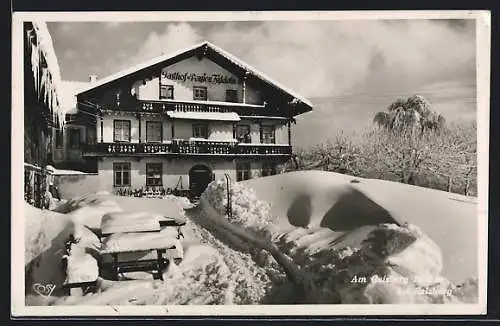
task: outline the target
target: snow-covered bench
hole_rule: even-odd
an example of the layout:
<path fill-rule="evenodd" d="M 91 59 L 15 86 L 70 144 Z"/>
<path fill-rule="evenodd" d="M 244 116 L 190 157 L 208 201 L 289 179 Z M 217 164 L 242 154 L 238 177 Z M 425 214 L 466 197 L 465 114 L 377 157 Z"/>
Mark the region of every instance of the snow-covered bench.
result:
<path fill-rule="evenodd" d="M 63 256 L 63 260 L 66 272 L 66 276 L 63 287 L 69 290 L 69 294 L 73 295 L 77 294 L 81 294 L 96 286 L 99 275 L 99 268 L 97 260 L 89 253 L 81 252 L 76 251 L 76 252 Z"/>

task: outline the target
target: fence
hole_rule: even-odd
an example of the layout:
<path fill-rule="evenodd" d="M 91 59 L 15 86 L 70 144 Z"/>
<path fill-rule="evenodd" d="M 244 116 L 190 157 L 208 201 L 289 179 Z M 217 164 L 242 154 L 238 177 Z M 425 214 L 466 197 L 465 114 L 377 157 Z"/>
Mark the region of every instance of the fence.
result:
<path fill-rule="evenodd" d="M 49 171 L 45 169 L 31 164 L 25 163 L 24 166 L 24 197 L 25 201 L 34 206 L 38 208 L 47 208 L 50 204 L 48 201 L 47 194 L 49 190 L 49 186 L 51 182 L 50 178 L 52 177 Z"/>

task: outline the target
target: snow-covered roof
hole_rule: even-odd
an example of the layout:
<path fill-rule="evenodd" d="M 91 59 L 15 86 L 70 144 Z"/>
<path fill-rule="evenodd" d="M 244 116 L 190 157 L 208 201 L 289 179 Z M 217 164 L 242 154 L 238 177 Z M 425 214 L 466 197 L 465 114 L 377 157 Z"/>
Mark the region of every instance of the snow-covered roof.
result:
<path fill-rule="evenodd" d="M 169 54 L 164 55 L 157 57 L 145 62 L 128 68 L 116 73 L 103 78 L 99 79 L 94 82 L 90 83 L 88 86 L 81 89 L 78 94 L 83 93 L 95 88 L 106 84 L 115 80 L 131 74 L 154 65 L 175 57 L 186 52 L 193 50 L 203 45 L 205 43 L 200 43 L 174 52 Z"/>
<path fill-rule="evenodd" d="M 265 81 L 274 86 L 279 88 L 311 107 L 313 106 L 311 102 L 290 89 L 282 85 L 268 76 L 261 72 L 255 68 L 247 64 L 243 61 L 230 53 L 206 41 L 206 44 L 220 54 L 225 57 L 238 66 L 252 73 L 259 78 Z"/>
<path fill-rule="evenodd" d="M 79 91 L 81 89 L 87 86 L 90 82 L 72 81 L 66 81 L 64 79 L 61 83 L 62 88 L 61 95 L 61 105 L 65 111 L 65 113 L 77 113 L 77 100 L 76 95 Z"/>
<path fill-rule="evenodd" d="M 290 89 L 277 82 L 255 68 L 247 64 L 233 55 L 207 41 L 174 52 L 157 57 L 148 61 L 123 70 L 119 72 L 96 81 L 81 89 L 78 94 L 83 93 L 118 79 L 129 75 L 149 67 L 174 58 L 185 53 L 205 46 L 211 49 L 233 64 L 245 70 L 250 74 L 251 74 L 268 84 L 283 91 L 311 108 L 313 106 L 311 102 Z"/>
<path fill-rule="evenodd" d="M 171 111 L 167 111 L 167 115 L 171 118 L 176 119 L 184 119 L 201 120 L 224 121 L 240 121 L 239 114 L 232 112 L 221 113 L 223 112 L 189 112 Z"/>

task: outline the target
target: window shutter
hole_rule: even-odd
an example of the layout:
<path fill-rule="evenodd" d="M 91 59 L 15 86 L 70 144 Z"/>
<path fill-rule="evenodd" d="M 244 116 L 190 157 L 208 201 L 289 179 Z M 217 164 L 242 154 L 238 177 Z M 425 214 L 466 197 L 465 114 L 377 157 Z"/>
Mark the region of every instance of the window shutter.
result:
<path fill-rule="evenodd" d="M 130 124 L 128 123 L 124 123 L 122 127 L 123 134 L 122 134 L 123 136 L 122 140 L 127 141 L 130 139 Z"/>
<path fill-rule="evenodd" d="M 119 124 L 117 123 L 115 123 L 114 130 L 114 139 L 115 141 L 120 140 L 120 133 Z"/>

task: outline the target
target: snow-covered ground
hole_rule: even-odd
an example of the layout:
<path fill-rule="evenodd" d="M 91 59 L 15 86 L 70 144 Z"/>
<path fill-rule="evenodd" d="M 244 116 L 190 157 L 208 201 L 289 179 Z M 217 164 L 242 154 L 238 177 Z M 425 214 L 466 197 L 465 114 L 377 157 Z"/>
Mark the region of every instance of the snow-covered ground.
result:
<path fill-rule="evenodd" d="M 118 197 L 103 193 L 73 199 L 61 205 L 55 211 L 42 211 L 26 205 L 26 284 L 28 305 L 117 305 L 226 304 L 359 303 L 418 303 L 477 302 L 476 205 L 473 199 L 442 192 L 381 181 L 361 179 L 351 184 L 353 177 L 317 171 L 308 171 L 261 178 L 233 184 L 233 217 L 225 217 L 225 182 L 213 182 L 202 197 L 198 207 L 193 207 L 183 198 L 170 197 L 162 199 L 152 198 Z M 73 233 L 82 239 L 80 246 L 94 246 L 103 215 L 112 212 L 142 213 L 147 212 L 174 217 L 184 217 L 186 221 L 183 231 L 184 260 L 179 266 L 171 264 L 164 274 L 164 280 L 155 280 L 147 273 L 133 273 L 124 281 L 98 280 L 97 292 L 81 296 L 65 296 L 61 288 L 65 275 L 60 263 L 67 235 Z M 56 289 L 49 298 L 38 296 L 31 286 L 36 283 L 56 285 Z"/>

